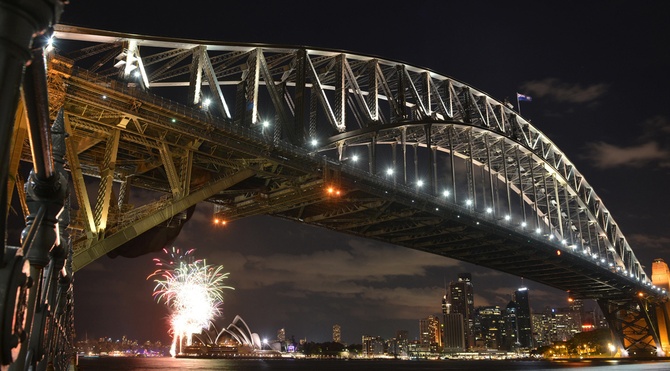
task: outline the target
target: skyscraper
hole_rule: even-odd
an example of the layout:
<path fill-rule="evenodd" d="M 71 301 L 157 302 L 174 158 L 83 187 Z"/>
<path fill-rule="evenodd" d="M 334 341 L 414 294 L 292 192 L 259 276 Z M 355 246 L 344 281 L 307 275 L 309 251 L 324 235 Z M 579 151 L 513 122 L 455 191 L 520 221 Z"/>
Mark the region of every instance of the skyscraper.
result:
<path fill-rule="evenodd" d="M 490 349 L 501 349 L 502 345 L 502 336 L 505 324 L 504 320 L 503 311 L 499 306 L 488 306 L 484 307 L 478 307 L 475 311 L 475 324 L 474 328 L 475 340 L 475 345 L 477 348 Z"/>
<path fill-rule="evenodd" d="M 450 313 L 450 307 L 449 309 L 450 304 L 448 303 L 446 281 L 445 283 L 445 293 L 442 300 L 442 313 L 443 315 L 441 329 L 442 338 L 442 342 L 443 346 L 446 346 L 446 332 L 447 314 Z"/>
<path fill-rule="evenodd" d="M 503 338 L 503 349 L 510 351 L 517 349 L 521 346 L 518 341 L 518 323 L 517 316 L 519 308 L 517 303 L 513 300 L 508 303 L 508 304 L 505 310 L 505 324 Z"/>
<path fill-rule="evenodd" d="M 420 341 L 422 346 L 428 348 L 432 351 L 437 351 L 437 349 L 441 347 L 441 336 L 440 325 L 438 317 L 431 315 L 424 319 L 421 319 L 419 324 L 420 328 Z"/>
<path fill-rule="evenodd" d="M 464 322 L 462 314 L 458 313 L 448 313 L 444 317 L 444 337 L 443 348 L 445 352 L 461 352 L 465 350 L 465 332 L 463 326 Z"/>
<path fill-rule="evenodd" d="M 525 287 L 523 287 L 514 292 L 514 300 L 518 306 L 517 316 L 518 336 L 518 341 L 521 348 L 527 348 L 529 349 L 533 347 L 533 339 L 532 322 L 531 311 L 529 301 L 529 290 Z"/>
<path fill-rule="evenodd" d="M 333 333 L 332 335 L 333 337 L 333 342 L 340 343 L 341 341 L 341 329 L 340 325 L 336 324 L 334 324 L 332 329 Z"/>
<path fill-rule="evenodd" d="M 469 349 L 474 346 L 473 326 L 474 324 L 474 291 L 472 283 L 472 277 L 470 273 L 462 273 L 458 275 L 458 281 L 450 283 L 449 290 L 449 302 L 451 305 L 451 313 L 457 314 L 461 314 L 463 319 L 463 326 L 465 342 L 465 348 Z"/>

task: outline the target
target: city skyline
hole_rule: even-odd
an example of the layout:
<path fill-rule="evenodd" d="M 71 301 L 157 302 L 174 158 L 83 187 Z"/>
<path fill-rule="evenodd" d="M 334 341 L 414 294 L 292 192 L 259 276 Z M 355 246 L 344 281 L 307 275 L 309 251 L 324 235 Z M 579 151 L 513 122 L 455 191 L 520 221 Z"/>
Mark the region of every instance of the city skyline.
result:
<path fill-rule="evenodd" d="M 323 13 L 308 3 L 275 4 L 235 3 L 217 6 L 214 11 L 202 12 L 211 6 L 204 2 L 164 3 L 159 17 L 152 5 L 119 1 L 117 9 L 130 9 L 121 20 L 103 13 L 93 4 L 69 3 L 62 18 L 64 23 L 116 31 L 171 37 L 301 45 L 345 50 L 399 60 L 445 74 L 477 87 L 501 101 L 519 92 L 533 97 L 533 101 L 522 103 L 523 113 L 567 154 L 598 192 L 632 244 L 639 259 L 649 267 L 654 258 L 667 256 L 670 237 L 666 229 L 669 198 L 659 197 L 670 180 L 670 119 L 664 90 L 668 83 L 668 26 L 657 9 L 662 3 L 653 1 L 642 5 L 624 1 L 611 4 L 571 2 L 539 5 L 523 1 L 512 4 L 432 2 L 339 3 Z M 404 327 L 417 337 L 417 319 L 440 313 L 444 278 L 471 271 L 476 288 L 475 305 L 506 305 L 523 279 L 453 260 L 265 216 L 248 217 L 221 228 L 211 224 L 211 205 L 201 204 L 173 245 L 184 249 L 195 248 L 210 262 L 224 266 L 236 291 L 225 294 L 223 310 L 226 320 L 241 314 L 254 329 L 266 331 L 269 338 L 284 326 L 288 337 L 329 340 L 333 323 L 341 324 L 343 341 L 361 339 L 347 329 L 358 328 L 363 333 L 390 336 Z M 152 283 L 147 280 L 153 255 L 131 259 L 103 257 L 75 275 L 76 330 L 102 333 L 135 332 L 138 339 L 166 333 L 166 310 L 152 301 L 150 295 Z M 533 306 L 564 306 L 568 294 L 525 280 L 533 295 Z M 252 6 L 254 17 L 228 17 L 222 22 L 219 14 L 247 14 Z"/>
<path fill-rule="evenodd" d="M 385 337 L 373 334 L 359 334 L 364 349 L 371 348 L 366 352 L 379 354 L 379 349 L 373 351 L 374 342 L 386 344 L 384 348 L 392 347 L 387 351 L 393 354 L 392 344 L 400 345 L 399 352 L 407 351 L 406 344 L 415 344 L 414 350 L 432 353 L 451 353 L 474 352 L 485 350 L 493 350 L 515 352 L 521 349 L 527 352 L 542 346 L 550 346 L 555 342 L 567 342 L 578 332 L 590 331 L 600 328 L 606 328 L 607 324 L 603 316 L 594 314 L 592 318 L 585 312 L 581 301 L 571 301 L 568 306 L 556 308 L 547 307 L 542 310 L 529 310 L 529 293 L 527 288 L 521 287 L 514 292 L 512 301 L 504 308 L 497 306 L 478 306 L 474 308 L 472 336 L 475 340 L 466 350 L 465 343 L 465 331 L 462 313 L 458 313 L 456 322 L 445 323 L 441 323 L 437 314 L 418 319 L 419 335 L 413 339 L 408 337 L 409 332 L 404 329 L 397 330 L 394 337 Z M 278 329 L 276 339 L 262 338 L 263 344 L 273 344 L 278 341 L 286 350 L 291 343 L 297 346 L 308 342 L 317 343 L 326 343 L 330 341 L 348 346 L 357 344 L 342 342 L 341 337 L 342 327 L 335 323 L 332 327 L 332 338 L 328 341 L 317 341 L 304 338 L 286 337 L 284 328 Z M 105 335 L 94 341 L 111 343 L 120 342 L 138 345 L 138 339 L 130 339 L 123 335 L 121 339 L 115 340 Z M 460 331 L 460 346 L 454 346 L 444 339 Z M 453 314 L 447 310 L 445 314 Z M 459 277 L 467 276 L 462 273 Z M 79 338 L 78 342 L 85 341 Z M 162 345 L 159 339 L 158 346 Z M 151 342 L 147 340 L 141 343 Z"/>

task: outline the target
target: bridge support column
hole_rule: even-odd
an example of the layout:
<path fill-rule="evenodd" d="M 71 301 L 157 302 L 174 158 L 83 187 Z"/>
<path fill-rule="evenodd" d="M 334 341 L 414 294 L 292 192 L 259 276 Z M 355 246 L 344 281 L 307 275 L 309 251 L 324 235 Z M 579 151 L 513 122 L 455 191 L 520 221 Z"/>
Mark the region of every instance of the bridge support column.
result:
<path fill-rule="evenodd" d="M 663 353 L 667 356 L 670 352 L 670 317 L 669 319 L 670 311 L 670 302 L 664 302 L 656 306 L 655 314 L 658 324 L 658 330 L 660 342 Z"/>
<path fill-rule="evenodd" d="M 645 299 L 632 299 L 625 298 L 616 300 L 610 299 L 611 300 L 600 299 L 598 303 L 609 324 L 615 342 L 619 349 L 623 349 L 629 357 L 654 357 L 663 354 L 656 318 L 657 309 L 659 304 L 647 302 Z"/>

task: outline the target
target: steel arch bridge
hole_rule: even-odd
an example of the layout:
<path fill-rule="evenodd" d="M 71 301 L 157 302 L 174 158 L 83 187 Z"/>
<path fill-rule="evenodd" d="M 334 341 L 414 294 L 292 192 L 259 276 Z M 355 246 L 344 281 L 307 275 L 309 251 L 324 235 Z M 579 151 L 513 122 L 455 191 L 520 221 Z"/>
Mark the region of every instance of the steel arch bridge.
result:
<path fill-rule="evenodd" d="M 654 355 L 668 350 L 668 283 L 654 284 L 605 205 L 575 166 L 553 142 L 509 106 L 464 83 L 429 70 L 394 61 L 337 51 L 284 46 L 236 44 L 143 36 L 57 25 L 48 57 L 49 118 L 56 121 L 51 131 L 66 134 L 62 150 L 74 193 L 70 222 L 73 272 L 106 254 L 135 256 L 144 252 L 134 240 L 178 231 L 198 202 L 211 202 L 217 224 L 252 215 L 267 214 L 458 259 L 527 278 L 568 292 L 572 298 L 597 300 L 621 346 L 631 355 Z M 18 174 L 20 160 L 32 161 L 28 117 L 16 115 L 9 173 Z M 138 190 L 155 198 L 142 205 L 135 205 L 131 194 Z M 25 215 L 34 213 L 18 187 Z M 89 195 L 92 179 L 97 179 L 96 196 Z"/>

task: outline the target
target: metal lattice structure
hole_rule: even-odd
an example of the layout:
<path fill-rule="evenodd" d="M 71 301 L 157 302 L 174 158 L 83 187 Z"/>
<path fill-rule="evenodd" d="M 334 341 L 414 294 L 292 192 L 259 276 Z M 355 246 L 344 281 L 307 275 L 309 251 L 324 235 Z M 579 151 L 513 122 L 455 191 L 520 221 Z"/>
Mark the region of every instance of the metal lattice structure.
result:
<path fill-rule="evenodd" d="M 264 45 L 245 45 L 132 35 L 57 25 L 48 70 L 51 118 L 62 111 L 62 124 L 66 133 L 66 159 L 77 201 L 70 225 L 74 249 L 72 263 L 74 272 L 103 255 L 121 251 L 134 255 L 132 240 L 161 226 L 168 228 L 184 223 L 191 207 L 204 200 L 212 204 L 217 223 L 257 214 L 267 214 L 459 259 L 531 279 L 565 291 L 572 297 L 597 299 L 628 352 L 660 351 L 662 347 L 654 310 L 665 307 L 667 292 L 653 285 L 613 217 L 582 174 L 555 144 L 511 107 L 462 82 L 422 68 L 383 59 L 338 51 Z M 18 157 L 30 159 L 30 146 L 19 139 L 10 172 L 18 172 Z M 141 190 L 155 199 L 142 205 L 133 204 L 131 194 Z M 93 179 L 99 179 L 95 203 L 90 202 L 87 187 Z"/>

